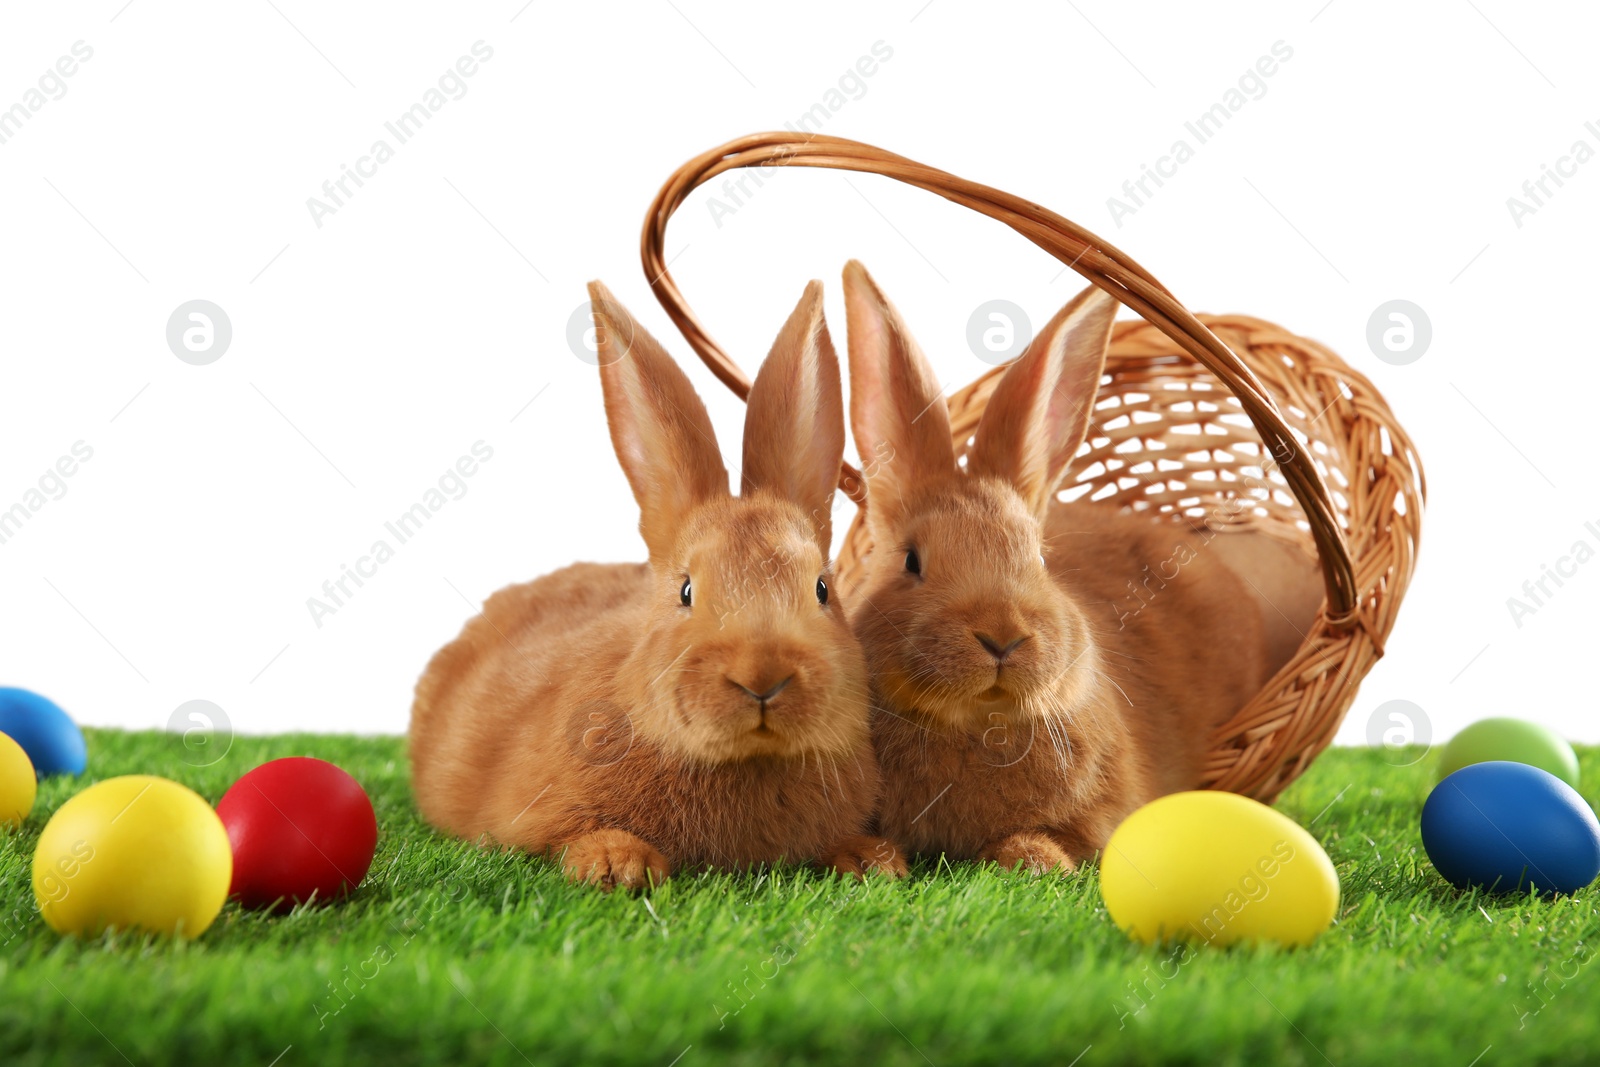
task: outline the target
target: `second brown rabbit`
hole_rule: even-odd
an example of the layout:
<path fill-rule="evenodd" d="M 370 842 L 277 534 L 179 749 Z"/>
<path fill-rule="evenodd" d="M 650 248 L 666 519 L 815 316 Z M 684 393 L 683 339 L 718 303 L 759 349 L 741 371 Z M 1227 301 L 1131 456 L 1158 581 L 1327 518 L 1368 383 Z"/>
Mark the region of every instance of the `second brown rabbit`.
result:
<path fill-rule="evenodd" d="M 874 681 L 874 737 L 884 775 L 880 830 L 910 850 L 1040 871 L 1065 870 L 1094 856 L 1126 813 L 1159 795 L 1198 786 L 1211 733 L 1261 688 L 1269 669 L 1261 606 L 1224 555 L 1181 526 L 1094 504 L 1061 504 L 1055 495 L 1090 427 L 1117 303 L 1096 288 L 1082 293 L 1057 314 L 995 386 L 963 463 L 958 460 L 938 380 L 896 312 L 858 262 L 845 268 L 852 425 L 860 454 L 886 457 L 867 469 L 869 555 L 852 602 L 852 623 L 863 644 Z M 1128 584 L 1149 566 L 1166 577 L 1139 611 L 1129 611 Z M 1305 576 L 1314 592 L 1317 575 L 1308 561 Z"/>

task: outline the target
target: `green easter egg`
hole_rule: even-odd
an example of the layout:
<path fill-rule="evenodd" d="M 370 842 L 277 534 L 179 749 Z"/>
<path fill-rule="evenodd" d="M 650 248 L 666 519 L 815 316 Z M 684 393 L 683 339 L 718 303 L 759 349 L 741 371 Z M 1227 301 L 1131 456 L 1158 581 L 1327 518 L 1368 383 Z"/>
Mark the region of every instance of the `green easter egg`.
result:
<path fill-rule="evenodd" d="M 1513 718 L 1497 717 L 1474 722 L 1457 734 L 1444 746 L 1438 771 L 1440 780 L 1467 765 L 1491 761 L 1509 761 L 1530 765 L 1548 772 L 1577 789 L 1579 779 L 1579 766 L 1575 752 L 1568 742 L 1547 727 Z"/>

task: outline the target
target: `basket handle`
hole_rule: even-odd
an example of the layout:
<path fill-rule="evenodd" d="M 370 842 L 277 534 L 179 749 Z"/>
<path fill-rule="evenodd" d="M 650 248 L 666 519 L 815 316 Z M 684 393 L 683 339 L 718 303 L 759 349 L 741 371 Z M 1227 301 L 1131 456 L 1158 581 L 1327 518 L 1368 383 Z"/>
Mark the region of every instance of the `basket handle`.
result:
<path fill-rule="evenodd" d="M 1307 451 L 1299 447 L 1269 392 L 1251 370 L 1142 266 L 1114 246 L 1067 219 L 1036 204 L 863 143 L 830 136 L 768 132 L 741 137 L 689 160 L 672 174 L 652 202 L 641 235 L 642 268 L 665 311 L 709 369 L 742 400 L 748 397 L 750 378 L 703 327 L 678 288 L 664 259 L 665 230 L 672 214 L 696 187 L 730 170 L 748 167 L 806 166 L 879 174 L 921 188 L 1001 221 L 1142 316 L 1215 374 L 1237 398 L 1277 463 L 1306 516 L 1317 548 L 1328 597 L 1327 619 L 1337 629 L 1347 629 L 1361 621 L 1353 561 L 1326 486 Z M 866 506 L 861 474 L 846 462 L 841 471 L 841 487 L 858 505 Z"/>

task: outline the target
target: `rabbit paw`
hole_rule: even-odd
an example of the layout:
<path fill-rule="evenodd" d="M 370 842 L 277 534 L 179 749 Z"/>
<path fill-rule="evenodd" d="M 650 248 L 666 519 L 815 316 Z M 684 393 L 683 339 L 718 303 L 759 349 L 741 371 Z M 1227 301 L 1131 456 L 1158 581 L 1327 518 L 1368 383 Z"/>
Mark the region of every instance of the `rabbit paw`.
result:
<path fill-rule="evenodd" d="M 567 844 L 562 861 L 565 875 L 570 881 L 588 883 L 608 892 L 617 887 L 638 890 L 663 881 L 671 873 L 668 861 L 657 849 L 635 835 L 622 830 L 606 829 L 585 834 Z"/>
<path fill-rule="evenodd" d="M 819 863 L 840 875 L 861 880 L 868 874 L 880 874 L 895 878 L 907 876 L 908 868 L 902 853 L 894 844 L 883 838 L 864 835 L 855 835 L 844 839 L 820 857 Z"/>
<path fill-rule="evenodd" d="M 1053 872 L 1070 873 L 1075 867 L 1073 860 L 1061 846 L 1049 836 L 1035 832 L 1020 832 L 991 843 L 982 850 L 979 858 L 984 861 L 991 861 L 1007 871 L 1020 869 L 1022 873 L 1037 876 Z"/>

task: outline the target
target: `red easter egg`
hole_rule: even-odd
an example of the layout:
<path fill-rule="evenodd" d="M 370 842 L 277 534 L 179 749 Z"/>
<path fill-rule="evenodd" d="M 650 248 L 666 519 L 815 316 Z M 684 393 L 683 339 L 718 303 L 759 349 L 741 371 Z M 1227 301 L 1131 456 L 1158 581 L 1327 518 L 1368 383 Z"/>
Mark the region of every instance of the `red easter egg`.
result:
<path fill-rule="evenodd" d="M 312 899 L 323 902 L 339 899 L 359 885 L 369 869 L 377 843 L 377 824 L 371 801 L 359 783 L 344 770 L 326 761 L 307 757 L 289 757 L 268 762 L 243 775 L 224 795 L 216 809 L 227 831 L 235 855 L 230 893 L 246 907 L 286 909 Z"/>

